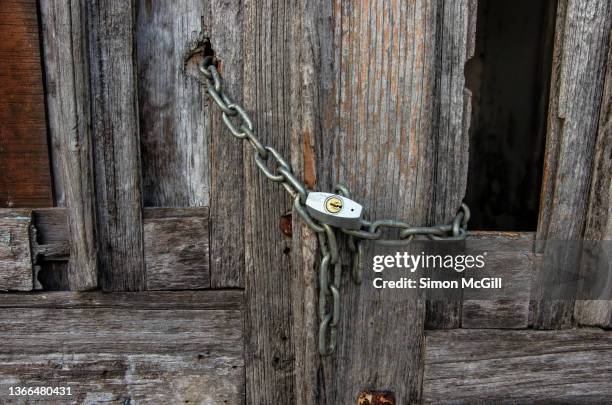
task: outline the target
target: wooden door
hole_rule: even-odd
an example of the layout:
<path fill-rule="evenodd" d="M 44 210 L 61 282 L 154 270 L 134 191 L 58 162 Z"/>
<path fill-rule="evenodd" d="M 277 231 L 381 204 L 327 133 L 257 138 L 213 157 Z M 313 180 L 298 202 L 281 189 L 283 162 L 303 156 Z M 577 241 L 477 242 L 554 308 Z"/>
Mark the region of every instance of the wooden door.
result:
<path fill-rule="evenodd" d="M 28 21 L 31 33 L 25 40 L 42 54 L 36 84 L 38 109 L 36 160 L 36 193 L 0 211 L 0 288 L 10 293 L 0 295 L 0 398 L 18 402 L 24 398 L 8 397 L 9 386 L 71 387 L 70 403 L 341 404 L 390 404 L 491 401 L 606 401 L 612 388 L 610 367 L 612 310 L 609 302 L 530 303 L 529 293 L 508 301 L 427 302 L 423 297 L 398 296 L 394 303 L 369 295 L 367 287 L 353 285 L 345 270 L 337 353 L 324 359 L 317 351 L 318 246 L 316 236 L 292 210 L 291 198 L 257 171 L 251 149 L 232 138 L 202 85 L 197 66 L 204 55 L 216 55 L 227 93 L 250 113 L 260 140 L 280 151 L 310 190 L 331 191 L 336 183 L 344 183 L 373 216 L 402 218 L 417 226 L 450 221 L 465 196 L 470 155 L 469 138 L 472 97 L 465 80 L 465 64 L 474 57 L 478 1 L 357 1 L 185 0 L 170 2 L 99 0 L 23 0 L 3 16 Z M 561 235 L 560 220 L 568 221 L 572 238 L 609 239 L 609 195 L 597 190 L 610 187 L 609 56 L 610 3 L 606 0 L 558 1 L 541 205 L 538 232 L 472 232 L 466 243 L 513 241 L 516 250 L 496 259 L 502 271 L 530 273 L 534 268 L 536 239 Z M 11 191 L 9 168 L 0 148 L 0 197 Z M 19 132 L 3 123 L 3 142 Z M 572 59 L 578 47 L 589 64 Z"/>

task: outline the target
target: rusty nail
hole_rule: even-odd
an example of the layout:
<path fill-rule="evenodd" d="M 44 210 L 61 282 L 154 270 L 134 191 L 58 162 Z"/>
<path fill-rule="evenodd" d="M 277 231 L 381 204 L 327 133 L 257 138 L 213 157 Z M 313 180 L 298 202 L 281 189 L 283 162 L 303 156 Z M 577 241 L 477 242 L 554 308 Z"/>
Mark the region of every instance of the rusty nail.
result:
<path fill-rule="evenodd" d="M 280 217 L 280 228 L 282 232 L 286 237 L 291 238 L 292 236 L 292 216 L 291 212 L 287 212 L 289 213 L 286 213 Z"/>

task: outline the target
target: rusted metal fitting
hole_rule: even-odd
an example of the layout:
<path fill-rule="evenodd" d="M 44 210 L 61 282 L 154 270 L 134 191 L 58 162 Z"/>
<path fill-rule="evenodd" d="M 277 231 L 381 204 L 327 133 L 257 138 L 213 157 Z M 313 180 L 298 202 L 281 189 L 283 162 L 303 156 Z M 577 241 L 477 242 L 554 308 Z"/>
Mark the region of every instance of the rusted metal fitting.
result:
<path fill-rule="evenodd" d="M 361 391 L 358 396 L 357 405 L 396 405 L 396 401 L 394 393 L 390 391 L 378 391 L 368 390 L 366 391 Z"/>

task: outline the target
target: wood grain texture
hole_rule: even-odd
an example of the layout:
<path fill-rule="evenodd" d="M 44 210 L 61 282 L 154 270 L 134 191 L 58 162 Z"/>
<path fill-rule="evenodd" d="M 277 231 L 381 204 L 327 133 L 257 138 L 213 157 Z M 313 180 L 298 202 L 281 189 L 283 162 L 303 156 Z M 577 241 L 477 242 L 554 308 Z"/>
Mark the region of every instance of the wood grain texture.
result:
<path fill-rule="evenodd" d="M 486 253 L 485 263 L 489 273 L 501 278 L 505 284 L 503 292 L 498 299 L 491 300 L 491 293 L 484 293 L 482 298 L 487 299 L 479 299 L 479 292 L 471 293 L 469 297 L 464 297 L 461 314 L 461 327 L 478 329 L 483 328 L 527 328 L 529 324 L 529 312 L 532 277 L 535 268 L 534 263 L 535 233 L 489 232 L 470 232 L 465 244 L 466 252 L 476 255 Z"/>
<path fill-rule="evenodd" d="M 14 210 L 0 209 L 0 291 L 12 290 L 17 291 L 29 291 L 33 289 L 33 269 L 32 254 L 30 242 L 30 230 L 32 222 L 32 214 L 31 210 Z"/>
<path fill-rule="evenodd" d="M 608 54 L 608 38 L 611 25 L 611 3 L 606 0 L 579 1 L 561 0 L 558 4 L 548 118 L 548 131 L 544 158 L 545 164 L 537 238 L 543 241 L 549 239 L 580 239 L 583 235 L 588 208 L 587 196 L 592 179 L 592 169 Z M 557 328 L 572 326 L 574 301 L 543 301 L 535 296 L 533 328 Z M 537 249 L 543 253 L 543 264 L 552 262 L 544 246 Z M 547 266 L 541 266 L 538 270 L 538 277 L 544 277 L 547 271 L 553 271 Z"/>
<path fill-rule="evenodd" d="M 244 284 L 245 288 L 245 322 L 246 404 L 295 404 L 294 375 L 295 348 L 292 342 L 291 288 L 292 284 L 291 259 L 289 255 L 291 243 L 282 233 L 279 226 L 279 220 L 291 207 L 291 202 L 280 185 L 272 183 L 255 169 L 253 154 L 246 145 L 244 155 L 244 200 L 242 204 L 244 212 L 245 262 Z M 291 136 L 293 125 L 291 103 L 293 71 L 300 65 L 296 51 L 298 40 L 292 34 L 300 19 L 298 4 L 291 2 L 277 2 L 265 0 L 243 2 L 242 42 L 243 50 L 242 68 L 245 73 L 243 80 L 243 98 L 246 109 L 252 116 L 257 135 L 264 144 L 272 145 L 286 158 L 292 157 Z M 218 51 L 218 56 L 224 61 L 224 55 Z"/>
<path fill-rule="evenodd" d="M 224 89 L 237 103 L 242 103 L 242 5 L 237 1 L 215 1 L 192 0 L 176 2 L 138 2 L 137 34 L 140 117 L 143 163 L 143 193 L 146 206 L 210 206 L 211 223 L 210 232 L 211 266 L 210 283 L 213 288 L 243 287 L 244 249 L 244 211 L 242 145 L 233 139 L 223 124 L 219 112 L 205 94 L 205 88 L 198 83 L 199 71 L 191 72 L 189 64 L 214 50 L 221 60 L 219 68 L 224 78 Z"/>
<path fill-rule="evenodd" d="M 242 354 L 242 312 L 234 309 L 207 309 L 206 299 L 212 294 L 161 294 L 161 303 L 147 297 L 143 306 L 142 297 L 148 294 L 82 294 L 86 297 L 107 296 L 105 306 L 85 304 L 70 307 L 42 306 L 13 308 L 0 314 L 0 338 L 3 343 L 0 349 L 0 379 L 3 383 L 2 399 L 8 399 L 6 384 L 25 386 L 71 386 L 73 394 L 65 403 L 94 403 L 105 402 L 243 404 L 244 372 Z M 190 299 L 195 305 L 185 309 L 184 298 Z M 115 310 L 112 300 L 119 302 L 121 311 Z"/>
<path fill-rule="evenodd" d="M 138 109 L 134 39 L 135 14 L 134 1 L 97 0 L 87 3 L 87 17 L 88 21 L 92 108 L 93 152 L 95 173 L 97 237 L 100 285 L 104 290 L 117 291 L 145 290 L 146 286 L 145 266 L 143 248 L 141 169 Z"/>
<path fill-rule="evenodd" d="M 333 97 L 331 80 L 333 55 L 332 2 L 298 2 L 296 9 L 288 11 L 298 16 L 288 30 L 293 45 L 286 57 L 293 61 L 289 72 L 291 127 L 291 165 L 308 188 L 316 190 L 331 190 L 330 180 L 331 168 L 322 168 L 321 151 L 330 145 L 327 134 L 322 126 L 326 111 L 331 112 L 329 98 Z M 322 375 L 322 363 L 318 348 L 318 304 L 320 252 L 316 235 L 301 219 L 295 211 L 292 218 L 291 264 L 291 296 L 292 312 L 291 337 L 294 348 L 294 375 L 293 386 L 294 404 L 326 403 Z"/>
<path fill-rule="evenodd" d="M 26 294 L 0 294 L 0 308 L 8 309 L 16 308 L 73 309 L 85 308 L 147 310 L 242 310 L 243 291 L 237 290 L 206 290 L 199 291 L 163 292 L 164 291 L 111 293 L 97 292 L 45 292 Z"/>
<path fill-rule="evenodd" d="M 477 0 L 466 0 L 457 2 L 442 2 L 436 42 L 438 56 L 435 96 L 435 105 L 434 128 L 432 132 L 435 154 L 433 193 L 433 211 L 430 223 L 449 223 L 457 212 L 465 196 L 469 163 L 469 135 L 472 98 L 471 91 L 466 88 L 465 75 L 465 66 L 468 60 L 474 56 L 476 30 Z M 426 328 L 436 329 L 460 327 L 462 303 L 458 301 L 452 302 L 437 302 L 428 300 L 426 306 Z"/>
<path fill-rule="evenodd" d="M 465 169 L 457 163 L 467 154 L 466 117 L 463 112 L 470 94 L 464 93 L 463 65 L 470 51 L 472 2 L 439 3 L 421 2 L 336 2 L 329 8 L 312 6 L 312 34 L 304 45 L 306 56 L 315 55 L 312 62 L 304 58 L 303 98 L 312 100 L 310 118 L 313 126 L 297 128 L 303 146 L 302 161 L 304 176 L 322 190 L 330 190 L 337 181 L 347 184 L 355 199 L 367 207 L 371 218 L 404 218 L 413 224 L 420 225 L 452 217 L 459 206 L 465 187 Z M 394 293 L 366 294 L 346 276 L 341 287 L 342 307 L 337 354 L 324 362 L 318 375 L 309 374 L 309 385 L 298 388 L 299 392 L 315 385 L 320 391 L 312 390 L 304 397 L 315 397 L 314 403 L 354 403 L 361 389 L 392 390 L 399 403 L 419 401 L 421 391 L 423 336 L 425 305 L 422 297 Z M 436 186 L 439 177 L 452 184 Z"/>
<path fill-rule="evenodd" d="M 67 207 L 71 257 L 67 272 L 68 287 L 72 290 L 87 290 L 97 287 L 98 282 L 95 231 L 94 177 L 92 159 L 90 110 L 91 104 L 89 88 L 89 68 L 87 56 L 87 36 L 84 3 L 80 1 L 42 1 L 40 5 L 47 93 L 46 97 L 51 145 L 51 154 L 54 168 L 53 172 L 57 205 Z"/>
<path fill-rule="evenodd" d="M 145 206 L 168 207 L 204 206 L 210 204 L 210 170 L 209 141 L 211 134 L 209 111 L 206 107 L 204 89 L 193 78 L 184 74 L 183 65 L 186 54 L 201 41 L 206 2 L 202 0 L 163 2 L 139 1 L 137 5 L 136 43 L 138 66 L 138 93 L 142 159 L 143 197 Z"/>
<path fill-rule="evenodd" d="M 144 233 L 145 258 L 147 273 L 147 290 L 177 290 L 210 288 L 209 256 L 209 212 L 208 207 L 178 210 L 166 209 L 145 209 Z"/>
<path fill-rule="evenodd" d="M 244 287 L 245 245 L 244 247 L 245 210 L 244 171 L 253 172 L 254 162 L 243 159 L 243 143 L 233 138 L 223 123 L 219 111 L 210 99 L 209 106 L 215 109 L 212 119 L 212 129 L 210 139 L 211 164 L 210 169 L 211 199 L 210 203 L 211 225 L 210 231 L 211 265 L 211 288 L 233 287 Z M 236 102 L 243 105 L 243 93 L 245 85 L 243 77 L 247 71 L 249 75 L 255 74 L 245 69 L 246 51 L 243 44 L 243 38 L 255 32 L 243 26 L 244 12 L 244 2 L 240 0 L 211 0 L 208 26 L 212 48 L 220 60 L 220 72 L 223 76 L 223 90 Z M 259 66 L 250 65 L 253 70 L 257 70 Z M 279 4 L 277 8 L 281 9 L 285 6 Z"/>
<path fill-rule="evenodd" d="M 423 390 L 423 403 L 499 403 L 503 404 L 528 403 L 608 403 L 612 398 L 612 365 L 609 360 L 612 355 L 612 333 L 594 329 L 577 329 L 558 331 L 462 330 L 428 331 Z"/>
<path fill-rule="evenodd" d="M 200 289 L 209 287 L 209 207 L 193 207 L 189 208 L 145 208 L 144 213 L 145 258 L 147 266 L 147 289 L 158 290 Z M 72 259 L 69 243 L 68 214 L 66 208 L 52 208 L 48 209 L 36 209 L 30 214 L 33 218 L 29 234 L 32 241 L 31 254 L 42 268 L 38 275 L 45 287 L 52 290 L 68 290 L 69 286 L 66 265 Z M 4 260 L 7 267 L 19 265 L 21 259 L 10 256 Z M 13 220 L 23 211 L 6 209 L 2 211 Z"/>
<path fill-rule="evenodd" d="M 606 76 L 600 112 L 598 135 L 596 141 L 592 179 L 590 187 L 588 209 L 584 236 L 584 240 L 612 240 L 612 48 L 611 44 L 612 38 L 612 33 L 608 42 L 608 57 L 606 67 Z M 612 301 L 576 301 L 574 309 L 574 320 L 581 325 L 599 326 L 608 328 L 612 328 Z"/>
<path fill-rule="evenodd" d="M 52 188 L 47 140 L 43 82 L 40 54 L 39 32 L 36 0 L 4 0 L 0 12 L 0 99 L 0 207 L 44 207 L 53 205 Z"/>

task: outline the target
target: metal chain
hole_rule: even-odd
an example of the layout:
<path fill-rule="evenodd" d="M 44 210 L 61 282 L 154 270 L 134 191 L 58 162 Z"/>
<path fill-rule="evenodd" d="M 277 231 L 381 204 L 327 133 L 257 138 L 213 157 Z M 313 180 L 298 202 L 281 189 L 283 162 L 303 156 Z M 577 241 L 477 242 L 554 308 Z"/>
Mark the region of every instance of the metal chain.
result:
<path fill-rule="evenodd" d="M 293 208 L 305 222 L 317 235 L 321 252 L 321 260 L 319 270 L 319 331 L 318 338 L 320 355 L 327 356 L 334 352 L 337 340 L 337 327 L 340 316 L 340 288 L 342 268 L 334 227 L 320 222 L 311 217 L 306 210 L 305 203 L 309 190 L 293 173 L 292 169 L 285 159 L 272 147 L 263 145 L 254 132 L 253 123 L 245 109 L 233 102 L 223 90 L 221 77 L 216 67 L 216 60 L 211 56 L 206 56 L 198 67 L 206 80 L 207 92 L 222 112 L 222 120 L 233 136 L 239 139 L 248 141 L 254 151 L 255 163 L 263 175 L 272 181 L 280 183 L 293 198 Z M 470 211 L 466 204 L 462 203 L 452 223 L 427 227 L 414 227 L 404 222 L 393 219 L 382 219 L 371 221 L 363 220 L 361 230 L 340 229 L 347 237 L 348 247 L 352 254 L 352 278 L 355 283 L 360 284 L 362 280 L 362 240 L 369 240 L 379 244 L 400 246 L 408 244 L 416 237 L 426 237 L 433 240 L 465 240 Z M 389 240 L 383 236 L 383 228 L 399 229 L 398 238 Z M 337 185 L 334 191 L 338 194 L 350 198 L 350 193 L 344 185 Z M 274 169 L 268 168 L 270 162 Z"/>

